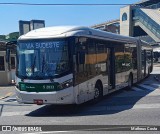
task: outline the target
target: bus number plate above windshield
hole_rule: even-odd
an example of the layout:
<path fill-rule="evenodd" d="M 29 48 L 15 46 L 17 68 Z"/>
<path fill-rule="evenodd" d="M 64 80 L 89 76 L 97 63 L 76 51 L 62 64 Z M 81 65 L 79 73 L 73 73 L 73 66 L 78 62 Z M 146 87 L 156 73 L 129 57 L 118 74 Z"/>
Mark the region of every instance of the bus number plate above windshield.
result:
<path fill-rule="evenodd" d="M 43 89 L 54 89 L 55 88 L 54 85 L 43 85 Z"/>

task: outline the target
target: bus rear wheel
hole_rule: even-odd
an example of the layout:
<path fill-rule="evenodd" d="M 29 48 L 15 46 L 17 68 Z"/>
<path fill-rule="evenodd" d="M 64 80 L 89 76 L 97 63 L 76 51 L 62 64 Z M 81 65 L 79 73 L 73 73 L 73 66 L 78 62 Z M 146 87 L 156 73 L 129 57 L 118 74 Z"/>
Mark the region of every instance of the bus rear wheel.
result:
<path fill-rule="evenodd" d="M 102 86 L 100 84 L 96 84 L 94 94 L 94 102 L 98 102 L 102 97 L 103 95 L 102 90 Z"/>
<path fill-rule="evenodd" d="M 133 85 L 133 78 L 131 74 L 130 73 L 128 80 L 128 88 L 131 89 Z"/>

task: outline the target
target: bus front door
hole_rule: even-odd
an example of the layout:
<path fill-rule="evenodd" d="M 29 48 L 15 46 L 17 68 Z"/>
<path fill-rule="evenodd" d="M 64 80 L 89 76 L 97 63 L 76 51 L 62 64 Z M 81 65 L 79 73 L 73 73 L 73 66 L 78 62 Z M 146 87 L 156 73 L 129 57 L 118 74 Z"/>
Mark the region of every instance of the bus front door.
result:
<path fill-rule="evenodd" d="M 108 79 L 109 87 L 109 91 L 115 89 L 115 52 L 114 48 L 109 48 L 109 52 L 108 65 Z"/>

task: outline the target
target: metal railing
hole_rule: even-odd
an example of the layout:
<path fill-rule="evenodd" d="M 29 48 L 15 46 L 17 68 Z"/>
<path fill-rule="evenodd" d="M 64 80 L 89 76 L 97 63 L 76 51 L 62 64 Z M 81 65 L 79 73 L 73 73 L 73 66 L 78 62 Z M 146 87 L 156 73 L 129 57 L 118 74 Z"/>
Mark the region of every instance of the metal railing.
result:
<path fill-rule="evenodd" d="M 148 29 L 158 38 L 160 39 L 160 25 L 157 23 L 152 19 L 145 13 L 140 9 L 138 8 L 134 9 L 133 10 L 133 20 L 135 21 L 139 21 Z"/>

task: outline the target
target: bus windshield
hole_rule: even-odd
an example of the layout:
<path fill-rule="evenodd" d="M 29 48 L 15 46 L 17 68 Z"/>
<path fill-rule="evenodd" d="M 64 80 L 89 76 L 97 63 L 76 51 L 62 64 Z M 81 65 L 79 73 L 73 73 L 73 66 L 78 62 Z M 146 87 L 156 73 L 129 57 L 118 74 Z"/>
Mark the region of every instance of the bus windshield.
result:
<path fill-rule="evenodd" d="M 21 78 L 41 79 L 52 78 L 53 78 L 57 75 L 59 75 L 68 71 L 69 71 L 69 62 L 68 45 L 66 40 L 59 39 L 61 40 L 27 40 L 19 41 L 17 47 L 17 76 Z"/>

